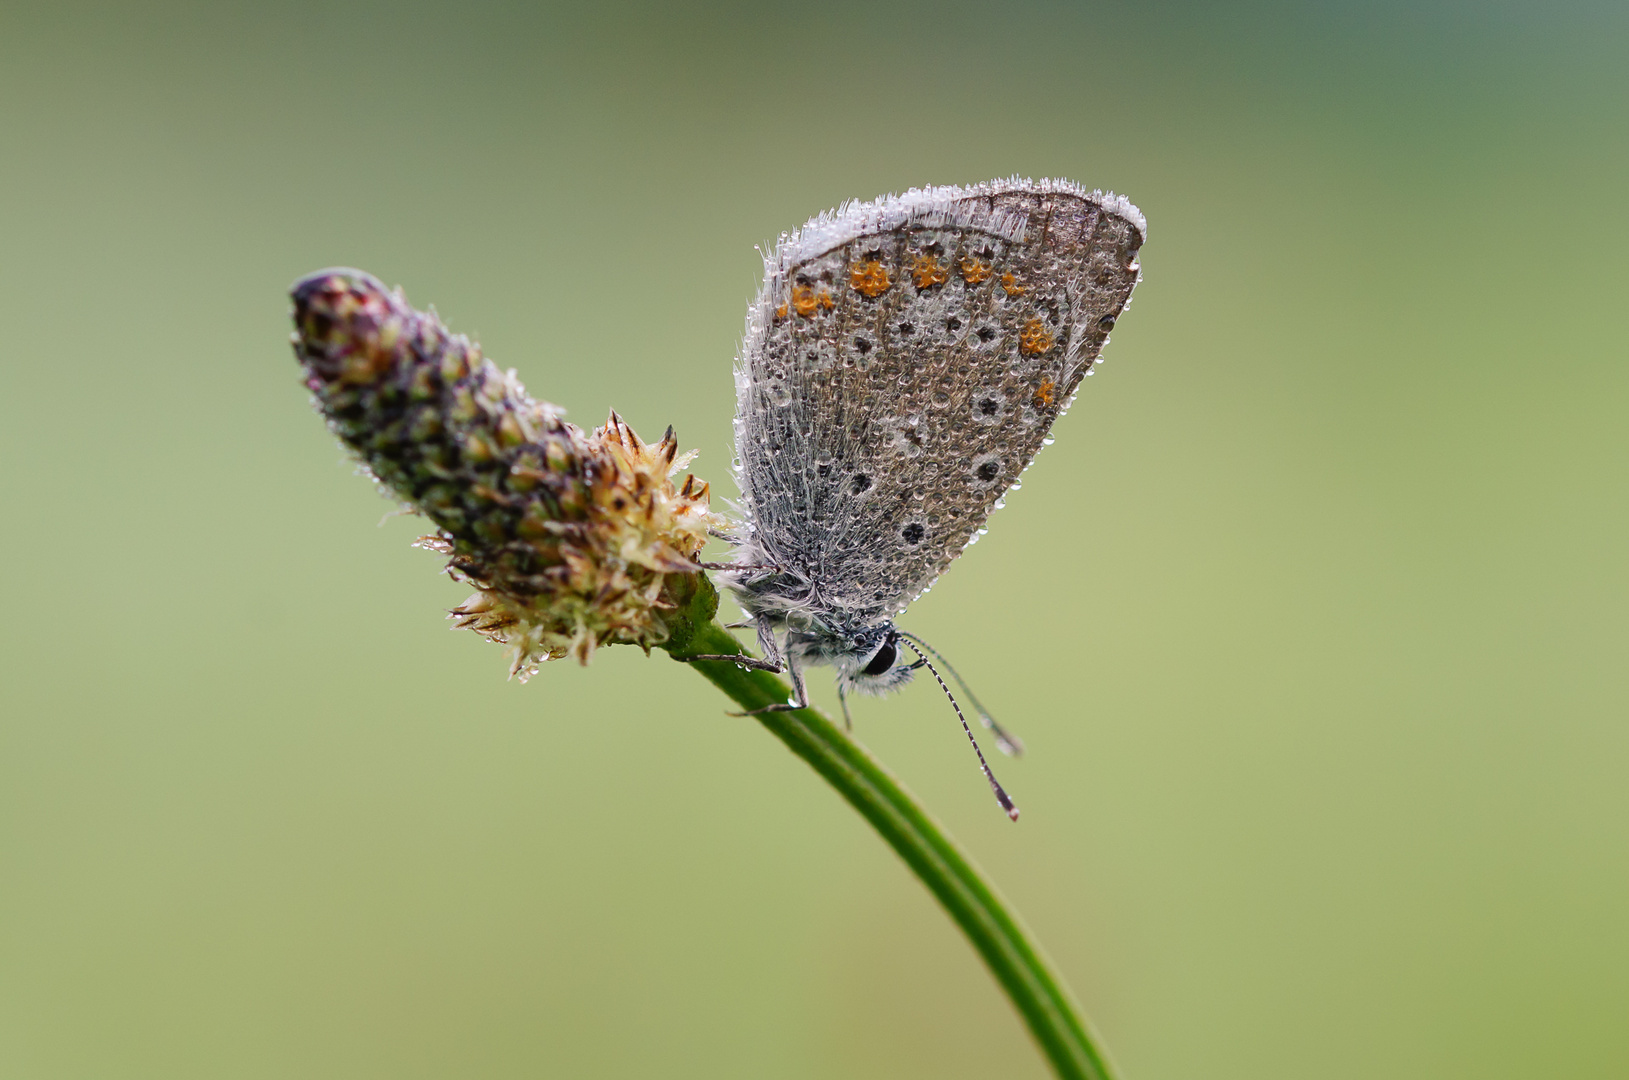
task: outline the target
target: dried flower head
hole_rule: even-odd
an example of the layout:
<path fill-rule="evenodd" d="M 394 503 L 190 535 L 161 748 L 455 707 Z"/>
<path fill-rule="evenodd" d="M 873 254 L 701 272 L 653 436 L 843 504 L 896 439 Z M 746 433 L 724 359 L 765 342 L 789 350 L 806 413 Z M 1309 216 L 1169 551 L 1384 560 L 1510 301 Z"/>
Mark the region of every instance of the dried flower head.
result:
<path fill-rule="evenodd" d="M 512 674 L 526 680 L 543 661 L 572 655 L 585 664 L 599 645 L 629 643 L 648 649 L 669 638 L 668 615 L 690 600 L 701 583 L 696 557 L 719 518 L 709 512 L 709 486 L 690 475 L 676 488 L 671 479 L 694 455 L 678 458 L 671 428 L 658 444 L 646 444 L 613 411 L 607 424 L 589 434 L 562 418 L 562 409 L 530 398 L 511 370 L 503 373 L 463 335 L 450 334 L 433 312 L 418 312 L 368 274 L 346 268 L 313 273 L 294 284 L 294 350 L 315 400 L 332 429 L 381 483 L 440 527 L 419 544 L 448 556 L 448 572 L 475 585 L 476 593 L 451 613 L 459 628 L 469 628 L 509 648 Z"/>

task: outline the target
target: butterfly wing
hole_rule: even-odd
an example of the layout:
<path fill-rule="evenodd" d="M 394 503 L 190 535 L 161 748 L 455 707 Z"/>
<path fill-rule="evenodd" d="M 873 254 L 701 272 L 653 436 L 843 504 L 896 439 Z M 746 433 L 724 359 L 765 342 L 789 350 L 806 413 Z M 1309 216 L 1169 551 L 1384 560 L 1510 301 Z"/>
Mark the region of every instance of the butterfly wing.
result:
<path fill-rule="evenodd" d="M 1062 182 L 1009 180 L 966 188 L 933 188 L 842 208 L 785 237 L 766 258 L 766 278 L 751 310 L 737 373 L 737 463 L 747 519 L 739 562 L 775 564 L 782 572 L 746 580 L 744 603 L 754 611 L 806 612 L 832 627 L 870 626 L 893 616 L 934 582 L 977 534 L 1000 498 L 1028 465 L 1097 357 L 1140 276 L 1137 257 L 1147 226 L 1129 201 Z"/>

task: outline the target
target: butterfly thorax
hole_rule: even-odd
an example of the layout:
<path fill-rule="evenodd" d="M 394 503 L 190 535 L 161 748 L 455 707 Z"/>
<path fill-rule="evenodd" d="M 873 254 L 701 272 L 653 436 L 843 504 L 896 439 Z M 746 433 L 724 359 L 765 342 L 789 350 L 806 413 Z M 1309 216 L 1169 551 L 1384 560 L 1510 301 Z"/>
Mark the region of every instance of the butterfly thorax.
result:
<path fill-rule="evenodd" d="M 844 689 L 879 694 L 898 688 L 911 680 L 912 670 L 901 664 L 900 634 L 890 619 L 856 620 L 854 607 L 830 601 L 808 575 L 789 571 L 735 571 L 724 578 L 743 610 L 756 619 L 765 620 L 784 644 L 784 648 L 798 667 L 833 666 Z"/>
<path fill-rule="evenodd" d="M 788 629 L 786 635 L 787 650 L 800 666 L 818 665 L 836 667 L 838 683 L 844 690 L 879 695 L 898 689 L 910 681 L 915 667 L 905 663 L 898 631 L 891 622 L 844 631 L 835 631 L 817 624 L 803 630 Z"/>

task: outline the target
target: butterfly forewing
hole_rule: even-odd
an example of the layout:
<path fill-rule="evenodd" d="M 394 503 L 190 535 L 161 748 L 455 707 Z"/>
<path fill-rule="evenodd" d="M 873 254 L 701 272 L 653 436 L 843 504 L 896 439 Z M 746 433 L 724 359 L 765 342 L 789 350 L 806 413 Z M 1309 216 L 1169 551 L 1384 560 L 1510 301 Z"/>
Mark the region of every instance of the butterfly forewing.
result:
<path fill-rule="evenodd" d="M 1002 494 L 1015 482 L 1091 367 L 1138 279 L 1137 252 L 1144 238 L 1140 214 L 1122 200 L 1065 185 L 1019 181 L 964 189 L 931 189 L 818 218 L 778 246 L 749 324 L 738 380 L 737 448 L 754 558 L 785 568 L 759 591 L 839 625 L 865 626 L 893 617 L 937 578 L 975 535 Z"/>

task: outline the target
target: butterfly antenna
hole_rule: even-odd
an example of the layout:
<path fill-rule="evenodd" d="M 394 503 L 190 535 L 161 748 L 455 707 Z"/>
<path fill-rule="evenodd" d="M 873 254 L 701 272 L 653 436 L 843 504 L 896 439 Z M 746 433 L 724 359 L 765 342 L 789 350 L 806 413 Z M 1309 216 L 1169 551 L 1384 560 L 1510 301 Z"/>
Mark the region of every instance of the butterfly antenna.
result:
<path fill-rule="evenodd" d="M 946 669 L 957 683 L 978 714 L 982 723 L 992 734 L 1003 753 L 1015 757 L 1022 756 L 1025 750 L 1022 740 L 1007 731 L 997 723 L 963 679 L 946 658 L 920 637 L 905 631 L 900 631 L 901 635 L 924 649 Z"/>
<path fill-rule="evenodd" d="M 1011 820 L 1017 822 L 1020 811 L 1010 798 L 994 776 L 960 707 L 949 688 L 932 663 L 917 646 L 914 640 L 907 638 L 907 643 L 932 674 L 950 702 L 976 754 L 982 771 L 989 783 L 998 802 Z"/>

